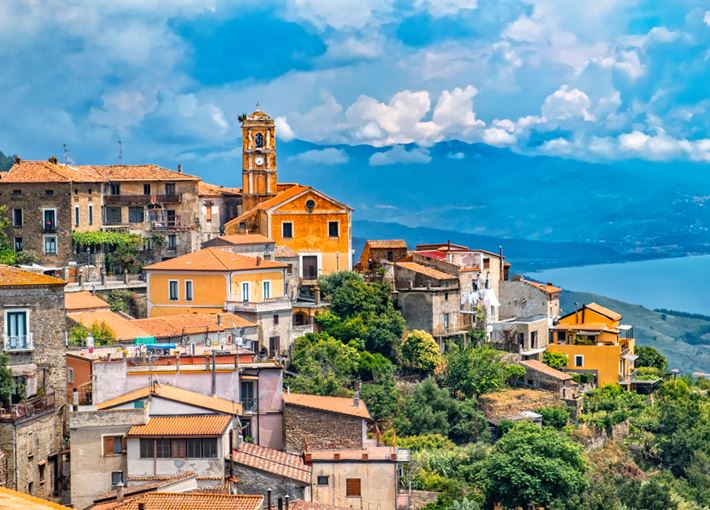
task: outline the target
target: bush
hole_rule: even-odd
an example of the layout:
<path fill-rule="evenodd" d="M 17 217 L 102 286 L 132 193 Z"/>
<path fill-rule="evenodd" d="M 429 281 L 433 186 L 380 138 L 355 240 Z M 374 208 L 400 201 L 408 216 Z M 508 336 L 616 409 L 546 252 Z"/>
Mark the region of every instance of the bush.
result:
<path fill-rule="evenodd" d="M 439 350 L 439 347 L 433 336 L 424 331 L 418 330 L 414 330 L 409 333 L 402 344 L 402 359 L 405 364 L 412 368 L 425 372 L 432 372 L 439 368 L 443 362 L 443 358 Z"/>
<path fill-rule="evenodd" d="M 402 448 L 407 448 L 413 451 L 440 449 L 454 449 L 454 443 L 445 436 L 440 434 L 433 433 L 414 436 L 396 437 L 396 446 Z M 390 430 L 383 436 L 383 441 L 386 445 L 395 446 L 394 430 Z"/>
<path fill-rule="evenodd" d="M 503 361 L 503 353 L 487 345 L 460 347 L 454 344 L 446 356 L 446 366 L 443 377 L 446 384 L 453 392 L 469 398 L 485 393 L 498 390 L 505 386 L 510 374 L 507 368 L 509 365 Z"/>
<path fill-rule="evenodd" d="M 558 406 L 551 406 L 539 409 L 538 413 L 542 415 L 543 425 L 553 427 L 559 430 L 563 428 L 568 422 L 571 414 L 569 408 L 563 405 Z"/>
<path fill-rule="evenodd" d="M 545 351 L 543 354 L 543 362 L 552 368 L 556 369 L 560 369 L 567 366 L 569 358 L 568 355 L 562 353 L 550 351 Z"/>

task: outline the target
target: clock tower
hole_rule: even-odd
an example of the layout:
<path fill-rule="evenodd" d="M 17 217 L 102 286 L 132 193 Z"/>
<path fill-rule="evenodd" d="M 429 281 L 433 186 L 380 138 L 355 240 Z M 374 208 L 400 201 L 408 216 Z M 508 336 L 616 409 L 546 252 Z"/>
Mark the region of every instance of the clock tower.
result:
<path fill-rule="evenodd" d="M 273 118 L 261 111 L 258 104 L 255 112 L 239 118 L 242 128 L 243 146 L 242 169 L 242 176 L 243 212 L 248 211 L 277 194 L 277 177 L 275 147 L 275 124 Z"/>

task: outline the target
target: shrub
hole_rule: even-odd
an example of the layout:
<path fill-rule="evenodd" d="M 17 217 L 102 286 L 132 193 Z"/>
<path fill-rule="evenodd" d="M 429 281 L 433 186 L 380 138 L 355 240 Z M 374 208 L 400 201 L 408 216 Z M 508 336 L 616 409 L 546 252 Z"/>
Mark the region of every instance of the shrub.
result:
<path fill-rule="evenodd" d="M 543 421 L 543 425 L 553 427 L 559 430 L 563 428 L 568 422 L 571 414 L 569 408 L 563 405 L 558 406 L 551 406 L 543 408 L 538 411 L 542 416 Z"/>
<path fill-rule="evenodd" d="M 568 355 L 562 353 L 550 351 L 545 351 L 543 354 L 543 362 L 552 368 L 556 369 L 560 369 L 566 366 L 568 363 L 569 358 Z"/>
<path fill-rule="evenodd" d="M 407 335 L 402 345 L 402 359 L 406 365 L 418 370 L 425 372 L 432 372 L 438 368 L 443 362 L 443 358 L 439 351 L 439 347 L 433 336 L 426 332 L 419 330 L 414 330 Z"/>

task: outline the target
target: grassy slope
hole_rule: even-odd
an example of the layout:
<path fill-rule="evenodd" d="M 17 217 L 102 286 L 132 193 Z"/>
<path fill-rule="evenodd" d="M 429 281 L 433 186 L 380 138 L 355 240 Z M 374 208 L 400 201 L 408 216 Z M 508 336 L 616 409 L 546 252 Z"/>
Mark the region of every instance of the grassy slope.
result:
<path fill-rule="evenodd" d="M 657 312 L 638 305 L 634 305 L 591 293 L 564 291 L 561 296 L 561 306 L 565 312 L 574 310 L 574 302 L 585 303 L 594 302 L 624 314 L 623 323 L 633 325 L 637 344 L 655 347 L 668 358 L 671 368 L 678 368 L 684 371 L 699 371 L 710 372 L 710 344 L 698 345 L 693 345 L 682 340 L 683 335 L 696 338 L 700 336 L 704 328 L 710 327 L 710 320 L 680 317 Z"/>

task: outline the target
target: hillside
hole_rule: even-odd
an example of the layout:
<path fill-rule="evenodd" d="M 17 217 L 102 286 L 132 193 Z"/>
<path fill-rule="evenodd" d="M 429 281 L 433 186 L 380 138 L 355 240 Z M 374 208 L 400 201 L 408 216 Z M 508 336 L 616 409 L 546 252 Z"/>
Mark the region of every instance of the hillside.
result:
<path fill-rule="evenodd" d="M 710 340 L 706 337 L 710 329 L 710 319 L 698 317 L 685 317 L 651 310 L 642 306 L 627 303 L 591 293 L 563 291 L 561 297 L 561 305 L 564 312 L 574 311 L 575 302 L 582 303 L 596 302 L 624 315 L 623 322 L 634 326 L 635 336 L 638 344 L 651 346 L 658 349 L 668 358 L 671 368 L 677 368 L 683 371 L 697 371 L 710 372 Z"/>
<path fill-rule="evenodd" d="M 7 171 L 12 165 L 14 163 L 15 157 L 14 155 L 5 155 L 1 150 L 0 152 L 0 172 L 5 171 Z"/>

